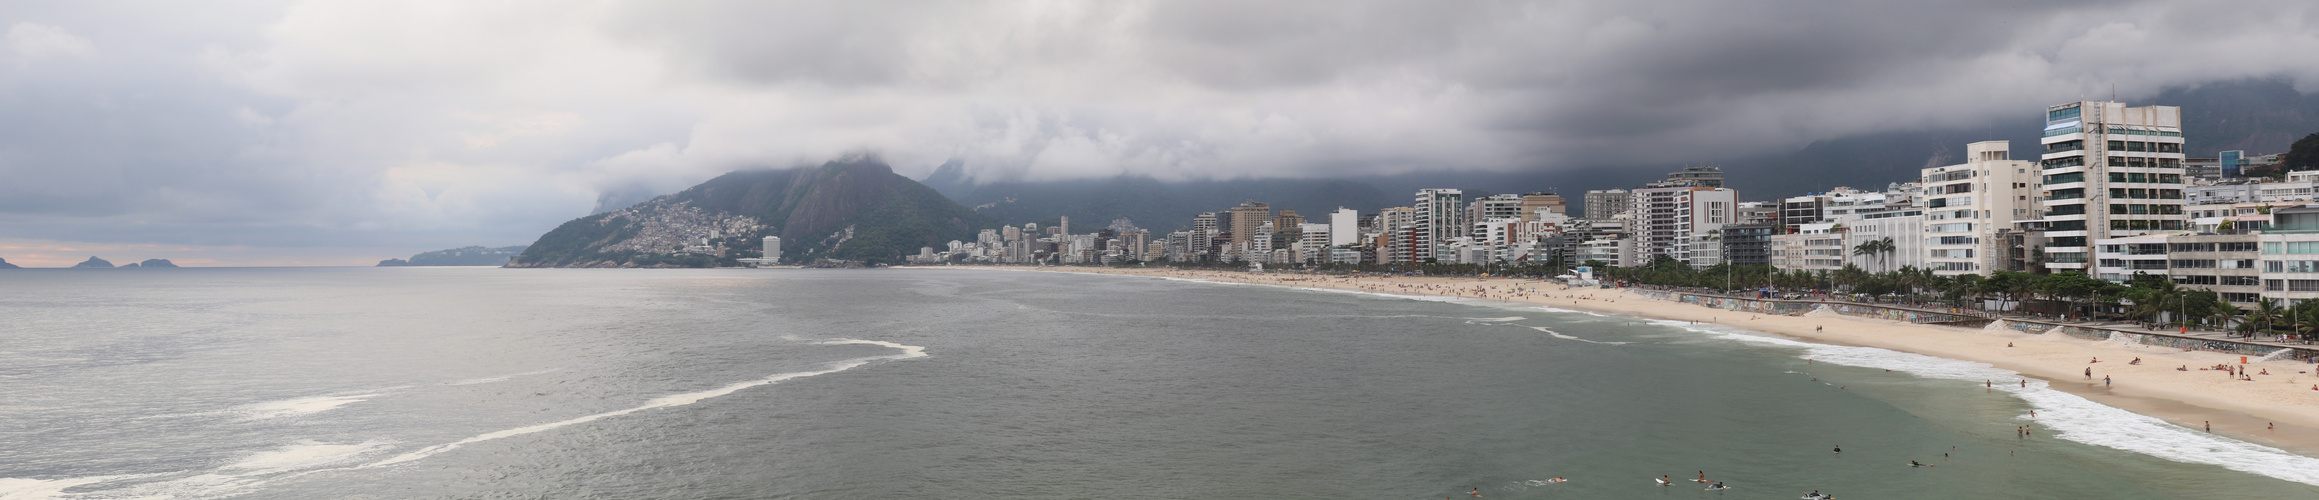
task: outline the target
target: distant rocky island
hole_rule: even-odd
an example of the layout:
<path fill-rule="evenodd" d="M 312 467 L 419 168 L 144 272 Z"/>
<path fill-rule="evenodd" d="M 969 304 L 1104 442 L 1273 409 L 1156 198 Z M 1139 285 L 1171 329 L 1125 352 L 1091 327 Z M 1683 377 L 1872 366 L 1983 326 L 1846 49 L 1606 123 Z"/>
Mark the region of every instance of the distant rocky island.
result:
<path fill-rule="evenodd" d="M 0 258 L 0 269 L 21 269 L 21 267 L 13 264 L 7 263 L 4 258 Z"/>
<path fill-rule="evenodd" d="M 731 172 L 680 192 L 617 210 L 572 220 L 542 236 L 507 266 L 512 267 L 701 267 L 738 266 L 741 258 L 761 258 L 765 237 L 777 236 L 782 243 L 781 263 L 847 262 L 869 266 L 895 263 L 924 246 L 940 247 L 951 240 L 974 240 L 976 230 L 999 227 L 997 220 L 957 204 L 929 187 L 894 173 L 889 166 L 874 158 L 858 157 L 829 162 L 817 168 Z"/>
<path fill-rule="evenodd" d="M 512 258 L 524 252 L 528 248 L 527 244 L 518 246 L 496 247 L 473 246 L 419 253 L 407 260 L 401 259 L 389 259 L 378 262 L 377 267 L 422 266 L 502 266 L 508 264 Z"/>
<path fill-rule="evenodd" d="M 107 269 L 156 268 L 179 268 L 174 263 L 167 259 L 149 259 L 139 262 L 122 265 L 117 267 L 109 261 L 92 255 L 89 259 L 70 267 L 74 269 Z M 14 269 L 19 267 L 0 261 L 0 269 Z"/>

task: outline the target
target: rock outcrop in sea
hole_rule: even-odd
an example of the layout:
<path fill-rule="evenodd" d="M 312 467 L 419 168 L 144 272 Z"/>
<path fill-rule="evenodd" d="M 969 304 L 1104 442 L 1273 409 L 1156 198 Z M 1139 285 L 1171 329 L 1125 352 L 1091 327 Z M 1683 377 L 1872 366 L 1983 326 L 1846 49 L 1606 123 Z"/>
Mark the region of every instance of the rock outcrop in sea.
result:
<path fill-rule="evenodd" d="M 92 255 L 88 260 L 72 266 L 72 268 L 81 269 L 111 269 L 116 267 L 110 262 Z"/>

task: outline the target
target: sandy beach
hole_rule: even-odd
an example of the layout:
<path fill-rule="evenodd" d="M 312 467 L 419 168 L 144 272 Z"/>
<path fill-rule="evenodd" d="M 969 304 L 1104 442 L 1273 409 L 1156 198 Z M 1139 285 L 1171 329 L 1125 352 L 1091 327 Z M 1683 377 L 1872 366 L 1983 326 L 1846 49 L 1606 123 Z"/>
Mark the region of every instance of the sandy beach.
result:
<path fill-rule="evenodd" d="M 2260 361 L 2245 365 L 2255 381 L 2234 381 L 2223 372 L 2200 369 L 2220 364 L 2238 365 L 2239 355 L 2080 339 L 2059 334 L 2029 334 L 2008 329 L 1975 329 L 1914 324 L 1818 311 L 1802 316 L 1753 314 L 1654 299 L 1619 289 L 1563 288 L 1558 284 L 1530 280 L 1459 277 L 1346 277 L 1164 269 L 1051 267 L 1011 269 L 1166 277 L 1410 295 L 1452 296 L 1655 319 L 1707 322 L 1788 336 L 1812 342 L 1871 347 L 1988 364 L 2050 382 L 2052 386 L 2107 405 L 2155 417 L 2194 429 L 2212 421 L 2214 433 L 2279 447 L 2309 456 L 2319 456 L 2319 376 L 2313 365 L 2294 361 Z"/>

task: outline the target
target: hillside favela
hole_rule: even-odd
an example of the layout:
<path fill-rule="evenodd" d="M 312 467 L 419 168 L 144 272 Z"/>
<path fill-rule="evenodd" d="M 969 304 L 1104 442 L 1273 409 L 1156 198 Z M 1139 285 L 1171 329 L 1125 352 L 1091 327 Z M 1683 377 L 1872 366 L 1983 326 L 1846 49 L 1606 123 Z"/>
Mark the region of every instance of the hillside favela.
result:
<path fill-rule="evenodd" d="M 1805 5 L 1677 1 L 1160 3 L 942 2 L 286 2 L 197 5 L 131 2 L 0 5 L 0 335 L 0 499 L 427 498 L 1046 498 L 2319 499 L 2319 58 L 2319 3 L 2282 1 L 1963 5 L 1879 1 Z"/>

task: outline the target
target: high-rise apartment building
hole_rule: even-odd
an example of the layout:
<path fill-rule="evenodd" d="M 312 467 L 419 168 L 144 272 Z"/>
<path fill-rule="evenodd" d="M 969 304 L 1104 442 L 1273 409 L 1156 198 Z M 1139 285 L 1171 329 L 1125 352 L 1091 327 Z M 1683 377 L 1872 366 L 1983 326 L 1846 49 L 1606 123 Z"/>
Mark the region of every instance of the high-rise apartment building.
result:
<path fill-rule="evenodd" d="M 1470 224 L 1476 224 L 1494 219 L 1510 219 L 1521 220 L 1522 195 L 1500 194 L 1474 199 L 1468 207 L 1466 221 Z"/>
<path fill-rule="evenodd" d="M 1723 186 L 1724 175 L 1719 167 L 1705 166 L 1687 167 L 1680 171 L 1669 173 L 1665 181 L 1653 184 L 1660 186 L 1686 186 L 1719 188 Z"/>
<path fill-rule="evenodd" d="M 1273 225 L 1275 233 L 1291 233 L 1300 232 L 1302 227 L 1305 222 L 1304 218 L 1291 209 L 1282 209 L 1279 214 L 1275 216 Z"/>
<path fill-rule="evenodd" d="M 1615 215 L 1627 212 L 1630 202 L 1630 193 L 1622 189 L 1611 189 L 1609 190 L 1589 190 L 1584 197 L 1584 211 L 1583 216 L 1588 219 L 1601 220 L 1612 219 Z"/>
<path fill-rule="evenodd" d="M 1735 191 L 1727 189 L 1685 186 L 1639 188 L 1631 191 L 1628 212 L 1633 221 L 1630 230 L 1638 258 L 1648 261 L 1656 255 L 1664 255 L 1687 262 L 1695 262 L 1691 243 L 1724 225 L 1736 222 L 1738 200 Z M 1703 260 L 1720 260 L 1720 247 L 1701 246 Z"/>
<path fill-rule="evenodd" d="M 1358 212 L 1353 209 L 1341 207 L 1330 214 L 1329 222 L 1330 232 L 1330 245 L 1335 246 L 1353 245 L 1357 243 L 1360 233 Z"/>
<path fill-rule="evenodd" d="M 2184 230 L 2189 224 L 2182 205 L 2185 180 L 2180 108 L 2169 106 L 2127 107 L 2121 102 L 2083 101 L 2047 107 L 2040 168 L 2045 191 L 2046 228 L 2045 265 L 2049 270 L 2085 272 L 2092 252 L 2091 240 Z"/>
<path fill-rule="evenodd" d="M 1415 194 L 1413 209 L 1416 247 L 1414 251 L 1416 262 L 1423 262 L 1437 257 L 1436 252 L 1444 248 L 1450 239 L 1464 235 L 1468 225 L 1465 219 L 1463 194 L 1460 189 L 1422 189 Z"/>
<path fill-rule="evenodd" d="M 1538 214 L 1540 210 L 1545 210 L 1555 214 L 1567 215 L 1566 202 L 1560 195 L 1551 193 L 1528 193 L 1521 196 L 1521 200 L 1519 208 L 1521 216 L 1523 222 L 1532 222 L 1538 220 Z"/>
<path fill-rule="evenodd" d="M 2038 219 L 2041 207 L 2042 177 L 2035 162 L 2010 159 L 2008 141 L 1984 141 L 1967 145 L 1966 162 L 1961 164 L 1922 169 L 1920 196 L 1925 217 L 1923 235 L 1926 267 L 1940 275 L 1984 274 L 2006 269 L 2004 242 L 2000 232 L 2012 228 L 2015 221 Z"/>
<path fill-rule="evenodd" d="M 1232 235 L 1229 242 L 1235 244 L 1247 243 L 1254 235 L 1259 233 L 1258 228 L 1269 223 L 1273 222 L 1273 214 L 1268 204 L 1260 202 L 1245 202 L 1228 210 L 1230 220 L 1228 230 Z"/>

